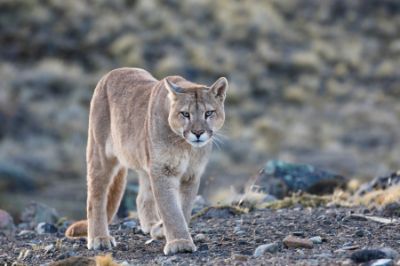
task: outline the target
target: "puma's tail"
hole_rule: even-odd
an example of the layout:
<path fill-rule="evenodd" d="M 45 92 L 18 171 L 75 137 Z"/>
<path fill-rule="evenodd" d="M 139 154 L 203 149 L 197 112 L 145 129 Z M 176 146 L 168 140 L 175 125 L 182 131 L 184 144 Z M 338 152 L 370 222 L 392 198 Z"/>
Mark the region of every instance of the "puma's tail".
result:
<path fill-rule="evenodd" d="M 87 224 L 87 220 L 82 220 L 77 222 L 76 222 L 69 226 L 66 231 L 65 234 L 66 237 L 70 238 L 83 237 L 87 237 L 87 229 L 88 225 Z"/>

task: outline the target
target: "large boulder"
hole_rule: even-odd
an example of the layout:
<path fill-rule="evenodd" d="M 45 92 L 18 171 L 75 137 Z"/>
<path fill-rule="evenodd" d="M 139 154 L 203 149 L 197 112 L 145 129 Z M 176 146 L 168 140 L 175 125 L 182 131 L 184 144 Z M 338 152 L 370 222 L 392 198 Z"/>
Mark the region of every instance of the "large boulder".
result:
<path fill-rule="evenodd" d="M 300 192 L 300 191 L 319 195 L 332 193 L 335 188 L 346 186 L 346 178 L 340 175 L 314 167 L 314 166 L 306 164 L 297 164 L 276 160 L 272 160 L 267 162 L 258 174 L 250 179 L 247 186 L 274 196 L 278 198 L 282 198 L 296 192 Z"/>

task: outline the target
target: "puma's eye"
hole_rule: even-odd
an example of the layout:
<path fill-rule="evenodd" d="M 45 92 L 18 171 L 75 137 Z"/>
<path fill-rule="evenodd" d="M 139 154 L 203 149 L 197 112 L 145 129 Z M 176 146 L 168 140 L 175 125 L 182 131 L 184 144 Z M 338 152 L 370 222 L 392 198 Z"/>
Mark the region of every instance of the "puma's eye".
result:
<path fill-rule="evenodd" d="M 189 112 L 181 112 L 181 115 L 185 117 L 186 118 L 190 118 L 190 116 Z"/>
<path fill-rule="evenodd" d="M 206 111 L 205 114 L 205 118 L 207 118 L 214 114 L 216 112 L 213 110 L 211 111 Z"/>

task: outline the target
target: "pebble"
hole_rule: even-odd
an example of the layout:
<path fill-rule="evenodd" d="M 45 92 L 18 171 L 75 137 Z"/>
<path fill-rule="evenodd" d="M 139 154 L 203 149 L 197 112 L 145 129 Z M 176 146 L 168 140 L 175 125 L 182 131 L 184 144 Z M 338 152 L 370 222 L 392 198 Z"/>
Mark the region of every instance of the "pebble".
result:
<path fill-rule="evenodd" d="M 379 259 L 374 261 L 370 264 L 368 265 L 372 266 L 390 266 L 394 265 L 394 263 L 392 259 Z"/>
<path fill-rule="evenodd" d="M 314 236 L 316 237 L 312 237 L 308 239 L 314 244 L 321 244 L 323 241 L 322 237 L 318 236 Z"/>
<path fill-rule="evenodd" d="M 28 230 L 21 230 L 18 234 L 18 236 L 33 236 L 35 235 L 34 231 Z"/>
<path fill-rule="evenodd" d="M 54 225 L 49 223 L 42 222 L 38 224 L 36 228 L 36 232 L 39 234 L 50 233 L 56 233 L 58 230 Z"/>
<path fill-rule="evenodd" d="M 290 235 L 286 237 L 285 237 L 283 241 L 284 245 L 289 248 L 313 248 L 313 242 L 307 239 L 304 239 Z"/>
<path fill-rule="evenodd" d="M 133 229 L 137 227 L 137 222 L 133 220 L 130 220 L 123 222 L 123 224 L 122 224 L 124 228 L 126 228 Z"/>
<path fill-rule="evenodd" d="M 48 253 L 52 250 L 54 249 L 54 245 L 52 244 L 45 246 L 44 249 L 46 252 L 47 253 Z"/>
<path fill-rule="evenodd" d="M 200 234 L 195 235 L 194 240 L 200 242 L 202 242 L 206 240 L 206 236 L 204 234 L 198 233 Z"/>
<path fill-rule="evenodd" d="M 242 235 L 246 234 L 246 232 L 242 230 L 240 226 L 236 226 L 234 229 L 234 233 L 237 235 Z"/>
<path fill-rule="evenodd" d="M 360 229 L 361 230 L 357 230 L 354 235 L 357 237 L 361 237 L 365 236 L 365 231 Z"/>
<path fill-rule="evenodd" d="M 270 243 L 268 244 L 264 244 L 257 247 L 254 252 L 253 256 L 255 257 L 259 257 L 266 253 L 266 252 L 271 253 L 275 253 L 277 252 L 279 248 L 279 244 L 277 243 Z"/>
<path fill-rule="evenodd" d="M 13 219 L 9 213 L 5 211 L 0 209 L 0 232 L 7 234 L 5 235 L 10 235 L 14 233 L 15 231 L 15 226 L 13 220 Z"/>
<path fill-rule="evenodd" d="M 80 245 L 76 243 L 72 245 L 72 249 L 75 251 L 79 249 L 80 247 Z"/>

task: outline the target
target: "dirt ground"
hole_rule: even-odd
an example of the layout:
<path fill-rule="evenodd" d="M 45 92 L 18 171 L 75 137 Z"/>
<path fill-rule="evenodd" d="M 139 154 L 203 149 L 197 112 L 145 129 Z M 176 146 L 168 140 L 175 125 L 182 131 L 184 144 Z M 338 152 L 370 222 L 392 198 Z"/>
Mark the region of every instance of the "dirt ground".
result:
<path fill-rule="evenodd" d="M 356 250 L 367 248 L 376 248 L 389 247 L 395 250 L 400 250 L 400 237 L 399 226 L 396 222 L 389 224 L 384 224 L 359 218 L 353 214 L 381 215 L 375 211 L 371 211 L 364 208 L 353 208 L 321 207 L 315 208 L 293 207 L 294 208 L 276 210 L 268 209 L 258 210 L 242 214 L 238 214 L 226 209 L 211 209 L 193 220 L 191 227 L 192 235 L 198 248 L 198 252 L 166 256 L 161 251 L 165 243 L 163 239 L 146 244 L 150 237 L 141 233 L 137 227 L 127 228 L 122 221 L 111 226 L 111 234 L 117 238 L 118 246 L 110 252 L 116 262 L 125 262 L 135 265 L 284 265 L 352 265 L 349 256 Z M 65 238 L 61 232 L 53 234 L 45 234 L 39 235 L 33 232 L 22 234 L 19 229 L 14 239 L 0 237 L 0 264 L 10 265 L 14 262 L 24 265 L 41 265 L 74 256 L 92 257 L 101 254 L 108 253 L 103 251 L 90 251 L 86 249 L 86 241 L 82 239 L 70 240 Z M 283 247 L 282 240 L 289 235 L 296 235 L 303 238 L 318 236 L 322 237 L 322 243 L 316 244 L 310 249 L 296 249 Z M 259 257 L 253 257 L 255 249 L 260 245 L 275 242 L 279 244 L 277 250 Z"/>

